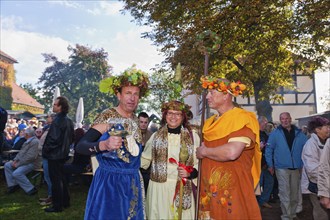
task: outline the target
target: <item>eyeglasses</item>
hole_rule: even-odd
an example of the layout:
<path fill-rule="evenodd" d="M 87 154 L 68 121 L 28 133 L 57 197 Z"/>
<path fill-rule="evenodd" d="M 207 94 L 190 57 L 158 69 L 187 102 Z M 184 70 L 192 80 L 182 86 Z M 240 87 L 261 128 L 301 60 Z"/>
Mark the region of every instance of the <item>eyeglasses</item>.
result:
<path fill-rule="evenodd" d="M 171 117 L 175 116 L 176 117 L 181 117 L 182 115 L 182 113 L 181 113 L 167 112 L 167 116 Z"/>

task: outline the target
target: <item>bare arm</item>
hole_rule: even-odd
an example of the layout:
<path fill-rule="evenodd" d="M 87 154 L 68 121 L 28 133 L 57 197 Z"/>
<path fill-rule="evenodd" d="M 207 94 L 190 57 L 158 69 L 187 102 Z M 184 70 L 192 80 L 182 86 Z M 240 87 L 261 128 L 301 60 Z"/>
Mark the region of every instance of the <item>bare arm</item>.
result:
<path fill-rule="evenodd" d="M 230 161 L 235 160 L 239 157 L 246 146 L 246 143 L 236 141 L 234 142 L 230 142 L 220 146 L 213 148 L 207 148 L 204 144 L 204 143 L 199 147 L 197 148 L 196 155 L 198 159 L 208 158 L 217 161 Z"/>

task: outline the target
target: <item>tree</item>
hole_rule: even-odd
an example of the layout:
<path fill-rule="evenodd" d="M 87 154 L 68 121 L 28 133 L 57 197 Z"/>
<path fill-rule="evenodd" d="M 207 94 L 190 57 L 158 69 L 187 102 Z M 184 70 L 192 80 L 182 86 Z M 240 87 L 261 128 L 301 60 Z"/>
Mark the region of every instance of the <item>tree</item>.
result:
<path fill-rule="evenodd" d="M 45 112 L 49 112 L 51 107 L 51 106 L 48 105 L 48 99 L 45 97 L 50 96 L 51 96 L 51 93 L 47 95 L 44 93 L 42 91 L 41 87 L 39 87 L 35 88 L 31 83 L 27 83 L 23 84 L 20 84 L 20 87 L 24 89 L 29 95 L 41 104 L 45 106 Z"/>
<path fill-rule="evenodd" d="M 163 68 L 158 68 L 160 69 L 154 71 L 149 77 L 150 83 L 149 87 L 150 91 L 150 95 L 144 98 L 140 101 L 140 105 L 138 107 L 137 112 L 146 111 L 158 111 L 158 114 L 161 114 L 161 105 L 165 102 L 172 100 L 176 100 L 183 101 L 183 98 L 181 94 L 183 89 L 182 81 L 181 64 L 179 63 L 174 71 L 169 71 Z"/>
<path fill-rule="evenodd" d="M 70 102 L 72 111 L 70 113 L 72 117 L 74 113 L 80 97 L 84 97 L 84 121 L 89 124 L 100 111 L 106 108 L 111 107 L 116 100 L 114 97 L 110 97 L 106 94 L 99 92 L 98 83 L 104 78 L 111 74 L 111 66 L 108 65 L 107 58 L 108 54 L 103 49 L 93 50 L 90 48 L 78 44 L 74 47 L 69 46 L 68 50 L 71 54 L 68 61 L 59 61 L 58 58 L 50 54 L 43 54 L 46 63 L 51 63 L 52 65 L 46 68 L 39 79 L 38 83 L 43 85 L 41 88 L 44 92 L 44 96 L 47 101 L 47 105 L 51 106 L 53 98 L 53 91 L 56 86 L 60 87 L 61 94 L 67 97 Z"/>
<path fill-rule="evenodd" d="M 254 95 L 256 101 L 258 114 L 261 114 L 260 102 L 270 104 L 271 98 L 278 99 L 275 92 L 280 86 L 292 87 L 291 73 L 295 68 L 311 75 L 315 69 L 324 66 L 325 59 L 330 53 L 328 46 L 329 40 L 329 5 L 322 1 L 305 0 L 301 1 L 286 0 L 282 1 L 274 1 L 268 0 L 264 1 L 224 0 L 192 1 L 152 0 L 125 0 L 124 10 L 128 10 L 139 24 L 151 26 L 153 31 L 144 33 L 144 37 L 149 38 L 157 45 L 162 47 L 162 51 L 167 56 L 166 61 L 174 66 L 178 63 L 182 63 L 183 80 L 192 90 L 199 92 L 196 88 L 204 66 L 204 56 L 207 51 L 210 56 L 209 71 L 211 75 L 224 75 L 229 79 L 239 79 L 248 85 L 250 90 L 248 95 Z M 211 54 L 206 48 L 216 48 Z"/>

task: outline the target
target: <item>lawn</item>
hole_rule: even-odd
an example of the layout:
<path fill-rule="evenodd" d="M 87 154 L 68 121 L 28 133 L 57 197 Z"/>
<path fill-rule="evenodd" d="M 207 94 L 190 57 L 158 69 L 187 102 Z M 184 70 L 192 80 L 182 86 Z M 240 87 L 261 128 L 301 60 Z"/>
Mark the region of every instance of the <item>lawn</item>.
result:
<path fill-rule="evenodd" d="M 45 207 L 40 206 L 38 199 L 47 195 L 47 185 L 44 183 L 39 186 L 40 180 L 40 176 L 35 179 L 31 179 L 33 184 L 37 185 L 38 192 L 36 195 L 30 196 L 26 195 L 22 189 L 19 190 L 14 193 L 10 194 L 6 194 L 7 188 L 6 182 L 3 173 L 3 170 L 0 171 L 0 220 L 12 220 L 16 219 L 33 220 L 37 219 L 40 220 L 49 220 L 53 219 L 70 220 L 83 219 L 87 195 L 89 186 L 85 183 L 78 177 L 76 179 L 78 183 L 74 184 L 69 187 L 71 200 L 71 206 L 62 212 L 58 213 L 46 213 L 44 210 Z"/>

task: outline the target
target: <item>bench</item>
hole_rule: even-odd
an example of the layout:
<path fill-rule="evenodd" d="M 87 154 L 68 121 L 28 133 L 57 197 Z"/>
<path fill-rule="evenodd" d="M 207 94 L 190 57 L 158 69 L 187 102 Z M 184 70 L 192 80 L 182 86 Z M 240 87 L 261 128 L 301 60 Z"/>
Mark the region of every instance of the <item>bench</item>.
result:
<path fill-rule="evenodd" d="M 38 168 L 36 169 L 35 169 L 31 172 L 32 174 L 31 178 L 34 182 L 33 186 L 34 185 L 36 184 L 37 177 L 41 176 L 40 177 L 39 187 L 40 186 L 41 186 L 43 182 L 44 177 L 43 179 L 43 168 Z"/>
<path fill-rule="evenodd" d="M 78 175 L 82 175 L 93 176 L 93 172 L 83 172 L 85 173 L 76 174 Z"/>

